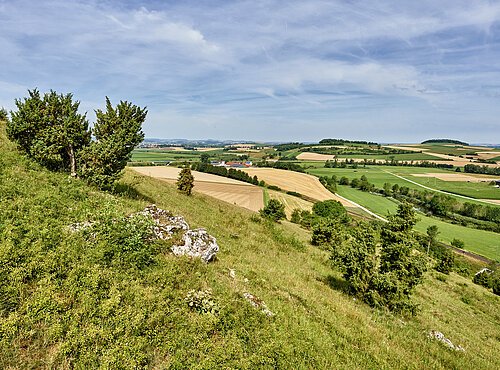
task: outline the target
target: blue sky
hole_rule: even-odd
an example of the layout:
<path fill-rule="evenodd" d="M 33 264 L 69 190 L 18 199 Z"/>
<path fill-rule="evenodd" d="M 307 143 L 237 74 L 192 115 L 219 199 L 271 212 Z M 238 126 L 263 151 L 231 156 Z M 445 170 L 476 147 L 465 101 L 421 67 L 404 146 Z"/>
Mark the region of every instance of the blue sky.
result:
<path fill-rule="evenodd" d="M 327 137 L 374 140 L 385 142 L 414 142 L 433 137 L 450 137 L 473 142 L 500 143 L 500 1 L 435 1 L 294 1 L 148 1 L 0 0 L 0 106 L 14 109 L 14 99 L 25 96 L 27 90 L 36 87 L 43 91 L 73 92 L 92 121 L 94 109 L 103 107 L 105 95 L 114 101 L 127 100 L 148 107 L 149 113 L 144 129 L 148 137 L 201 139 L 205 138 L 280 141 L 312 141 Z"/>

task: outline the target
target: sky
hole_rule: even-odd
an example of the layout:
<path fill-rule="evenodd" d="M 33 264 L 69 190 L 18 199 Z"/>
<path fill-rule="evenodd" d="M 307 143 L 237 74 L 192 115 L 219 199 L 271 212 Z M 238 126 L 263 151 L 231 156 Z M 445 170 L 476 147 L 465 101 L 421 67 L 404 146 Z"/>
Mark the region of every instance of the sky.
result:
<path fill-rule="evenodd" d="M 103 108 L 106 95 L 115 103 L 123 99 L 147 107 L 149 112 L 144 128 L 147 137 L 164 138 L 252 140 L 263 141 L 316 141 L 326 137 L 389 142 L 417 142 L 431 138 L 453 138 L 475 143 L 500 143 L 500 1 L 423 0 L 363 1 L 350 0 L 222 1 L 154 1 L 0 0 L 0 106 L 15 110 L 15 99 L 27 96 L 27 89 L 73 93 L 90 120 L 95 120 L 94 110 Z"/>

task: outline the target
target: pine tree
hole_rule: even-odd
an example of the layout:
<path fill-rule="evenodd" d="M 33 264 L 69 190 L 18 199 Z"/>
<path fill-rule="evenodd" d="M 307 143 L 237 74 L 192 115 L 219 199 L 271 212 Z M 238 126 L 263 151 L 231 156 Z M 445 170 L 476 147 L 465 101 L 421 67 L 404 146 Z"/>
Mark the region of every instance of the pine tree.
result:
<path fill-rule="evenodd" d="M 187 195 L 191 195 L 192 189 L 194 186 L 194 178 L 189 167 L 187 167 L 182 169 L 179 175 L 177 182 L 177 189 L 182 193 Z"/>

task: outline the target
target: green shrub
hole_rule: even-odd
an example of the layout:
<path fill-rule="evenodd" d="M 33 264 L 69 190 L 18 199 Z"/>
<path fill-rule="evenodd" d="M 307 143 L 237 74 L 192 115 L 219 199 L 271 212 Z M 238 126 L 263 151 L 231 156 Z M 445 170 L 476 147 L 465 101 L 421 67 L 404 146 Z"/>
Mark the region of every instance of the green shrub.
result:
<path fill-rule="evenodd" d="M 462 249 L 466 246 L 465 245 L 464 241 L 456 238 L 455 238 L 451 241 L 451 245 L 457 248 Z"/>
<path fill-rule="evenodd" d="M 194 186 L 194 178 L 189 167 L 188 167 L 181 169 L 176 185 L 177 183 L 177 189 L 182 193 L 189 196 L 191 193 Z"/>
<path fill-rule="evenodd" d="M 293 223 L 300 224 L 301 222 L 301 210 L 299 209 L 294 209 L 291 215 L 291 217 L 290 221 Z"/>
<path fill-rule="evenodd" d="M 270 219 L 277 222 L 282 219 L 286 218 L 285 210 L 284 212 L 285 207 L 283 203 L 276 199 L 270 199 L 268 203 L 264 208 L 259 211 L 262 217 Z"/>
<path fill-rule="evenodd" d="M 487 270 L 475 274 L 473 280 L 474 283 L 480 285 L 484 287 L 489 288 L 491 287 L 491 272 Z"/>
<path fill-rule="evenodd" d="M 345 221 L 347 217 L 347 212 L 340 202 L 333 200 L 327 200 L 323 201 L 314 203 L 312 210 L 314 214 L 320 217 L 329 218 L 334 218 L 339 219 Z"/>
<path fill-rule="evenodd" d="M 446 248 L 445 248 L 442 254 L 441 254 L 437 264 L 435 267 L 436 270 L 440 272 L 445 274 L 449 274 L 452 270 L 454 266 L 455 262 L 455 257 L 453 252 Z"/>

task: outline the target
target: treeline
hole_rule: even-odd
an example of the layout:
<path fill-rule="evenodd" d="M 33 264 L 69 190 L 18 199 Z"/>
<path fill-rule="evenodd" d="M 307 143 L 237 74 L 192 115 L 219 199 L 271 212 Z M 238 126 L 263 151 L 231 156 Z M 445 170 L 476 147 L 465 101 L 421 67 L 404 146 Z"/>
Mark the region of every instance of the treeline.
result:
<path fill-rule="evenodd" d="M 263 167 L 279 169 L 288 170 L 298 172 L 305 172 L 304 168 L 296 163 L 283 161 L 270 162 L 268 161 L 262 161 L 255 164 L 258 167 Z"/>
<path fill-rule="evenodd" d="M 368 145 L 377 146 L 380 144 L 375 142 L 348 140 L 342 139 L 338 139 L 326 138 L 328 139 L 323 139 L 319 141 L 320 146 L 321 145 L 336 145 L 353 144 Z"/>
<path fill-rule="evenodd" d="M 324 167 L 327 168 L 348 168 L 346 167 L 357 168 L 359 164 L 364 166 L 369 165 L 394 166 L 417 167 L 434 168 L 451 169 L 455 167 L 450 164 L 439 163 L 435 162 L 421 161 L 417 162 L 411 161 L 401 161 L 394 159 L 387 159 L 383 162 L 379 160 L 374 159 L 370 160 L 365 158 L 362 162 L 358 162 L 353 159 L 347 159 L 343 161 L 337 159 L 331 160 L 326 161 Z"/>
<path fill-rule="evenodd" d="M 430 214 L 441 217 L 453 223 L 460 224 L 464 226 L 472 226 L 476 228 L 496 232 L 500 232 L 500 207 L 494 206 L 484 205 L 468 202 L 462 203 L 458 201 L 454 197 L 425 190 L 421 191 L 396 184 L 385 183 L 382 189 L 378 188 L 373 184 L 368 181 L 367 177 L 363 175 L 359 180 L 357 178 L 350 180 L 346 177 L 342 177 L 338 182 L 339 185 L 349 185 L 362 191 L 369 192 L 378 193 L 384 196 L 392 197 L 400 201 L 406 201 L 423 210 Z"/>
<path fill-rule="evenodd" d="M 500 175 L 500 167 L 493 167 L 483 166 L 471 164 L 468 164 L 464 166 L 464 172 L 469 173 L 481 174 L 496 175 Z"/>
<path fill-rule="evenodd" d="M 360 147 L 359 149 L 355 149 L 349 148 L 349 149 L 334 147 L 307 147 L 299 150 L 302 152 L 311 152 L 329 155 L 336 155 L 340 154 L 345 155 L 390 155 L 405 154 L 409 154 L 422 153 L 420 152 L 390 148 L 376 148 Z"/>
<path fill-rule="evenodd" d="M 292 142 L 294 143 L 286 143 L 282 144 L 274 145 L 274 148 L 278 151 L 286 151 L 295 149 L 303 147 L 305 144 L 297 142 Z"/>
<path fill-rule="evenodd" d="M 249 183 L 255 185 L 259 185 L 259 181 L 257 176 L 249 176 L 246 172 L 232 168 L 228 169 L 224 167 L 214 166 L 210 164 L 200 162 L 196 162 L 190 165 L 192 170 L 207 173 L 225 177 Z"/>
<path fill-rule="evenodd" d="M 450 144 L 454 144 L 468 146 L 469 144 L 465 142 L 457 140 L 449 139 L 431 139 L 421 142 L 421 144 L 430 144 L 437 143 Z"/>

